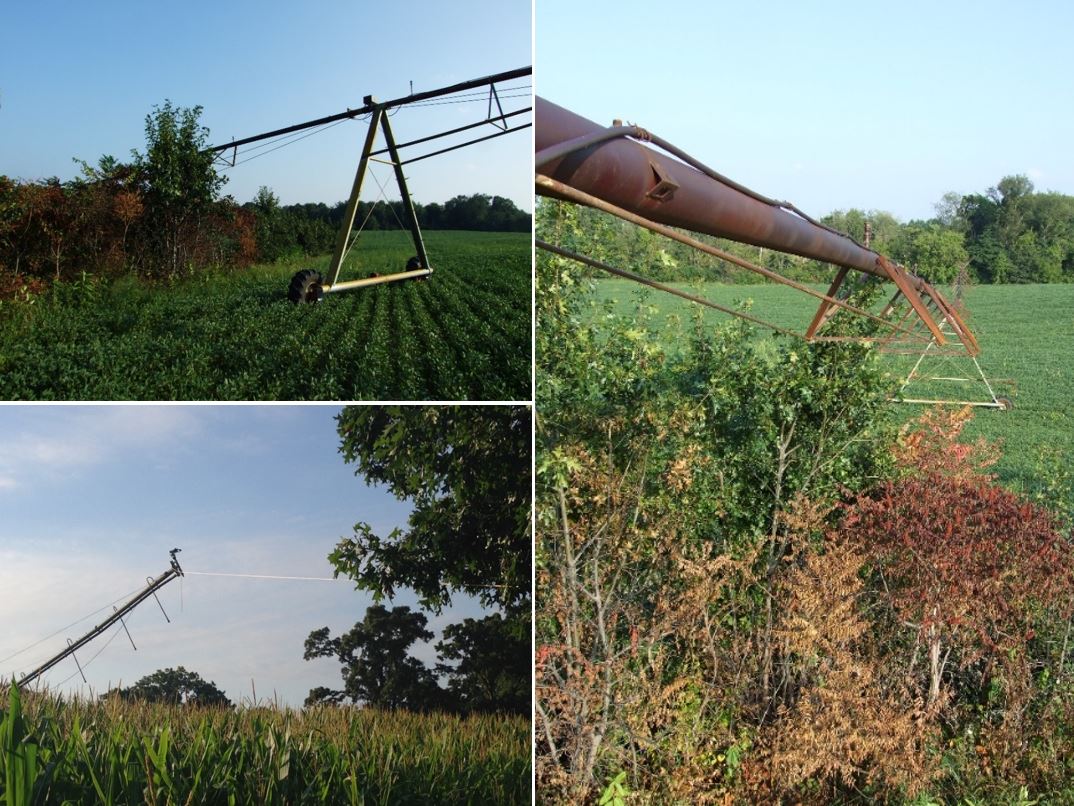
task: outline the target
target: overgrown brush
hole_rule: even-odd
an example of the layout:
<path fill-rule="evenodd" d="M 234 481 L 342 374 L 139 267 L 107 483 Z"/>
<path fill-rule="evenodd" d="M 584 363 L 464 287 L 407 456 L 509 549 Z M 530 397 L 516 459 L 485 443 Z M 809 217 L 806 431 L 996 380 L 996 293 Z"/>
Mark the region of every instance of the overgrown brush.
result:
<path fill-rule="evenodd" d="M 12 685 L 6 709 L 0 709 L 0 801 L 10 806 L 37 804 L 219 804 L 261 806 L 265 804 L 528 803 L 530 788 L 529 723 L 523 718 L 487 715 L 469 717 L 349 708 L 317 708 L 299 712 L 269 708 L 215 709 L 104 700 L 95 702 L 62 700 L 50 695 L 20 694 Z"/>
<path fill-rule="evenodd" d="M 740 791 L 743 762 L 757 741 L 758 726 L 772 719 L 795 685 L 778 641 L 779 583 L 789 555 L 813 536 L 796 533 L 786 519 L 795 500 L 832 500 L 842 488 L 860 489 L 889 465 L 881 417 L 880 375 L 867 350 L 855 346 L 760 343 L 740 324 L 709 331 L 698 318 L 691 328 L 669 323 L 659 332 L 646 307 L 627 322 L 585 307 L 589 300 L 575 291 L 585 281 L 571 264 L 540 256 L 538 266 L 537 726 L 539 792 L 554 803 L 597 799 L 612 783 L 658 802 L 718 803 Z M 558 242 L 584 238 L 567 218 L 549 223 Z"/>
<path fill-rule="evenodd" d="M 578 291 L 587 280 L 566 261 L 539 255 L 537 308 L 536 769 L 539 803 L 950 803 L 1074 803 L 1074 684 L 1070 680 L 1074 547 L 1062 519 L 998 485 L 981 471 L 996 451 L 959 441 L 966 414 L 930 415 L 899 438 L 886 416 L 888 387 L 872 351 L 862 346 L 811 345 L 760 336 L 737 324 L 705 329 L 703 321 L 656 317 L 645 296 L 627 320 Z M 587 251 L 586 239 L 569 208 L 537 208 L 546 237 Z"/>

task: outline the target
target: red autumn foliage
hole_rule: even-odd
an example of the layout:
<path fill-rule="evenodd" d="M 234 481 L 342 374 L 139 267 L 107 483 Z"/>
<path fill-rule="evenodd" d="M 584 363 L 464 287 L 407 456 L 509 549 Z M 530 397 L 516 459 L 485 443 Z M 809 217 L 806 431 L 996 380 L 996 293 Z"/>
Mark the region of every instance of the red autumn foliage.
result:
<path fill-rule="evenodd" d="M 951 652 L 963 667 L 985 656 L 990 664 L 1012 650 L 1022 651 L 1033 635 L 1035 619 L 1042 613 L 1070 618 L 1070 591 L 1074 582 L 1074 552 L 1062 534 L 1056 515 L 995 484 L 983 470 L 995 460 L 995 449 L 983 442 L 968 444 L 956 441 L 969 417 L 969 412 L 930 412 L 903 436 L 896 456 L 904 471 L 903 477 L 887 481 L 849 505 L 842 526 L 867 548 L 869 559 L 880 575 L 886 599 L 901 622 L 917 630 L 917 641 L 929 650 L 929 702 L 936 701 Z"/>
<path fill-rule="evenodd" d="M 119 165 L 108 174 L 62 183 L 55 179 L 38 182 L 19 182 L 0 175 L 0 297 L 9 298 L 42 291 L 51 282 L 75 280 L 85 273 L 109 276 L 128 272 L 146 276 L 167 276 L 153 250 L 155 230 L 149 221 L 144 182 L 133 166 Z M 201 217 L 186 224 L 179 232 L 181 252 L 187 257 L 186 268 L 245 266 L 252 262 L 257 252 L 254 215 L 238 207 L 232 199 L 226 198 L 213 202 Z"/>
<path fill-rule="evenodd" d="M 873 495 L 858 500 L 844 521 L 844 528 L 861 538 L 885 577 L 893 604 L 902 619 L 912 621 L 925 630 L 933 626 L 977 645 L 980 651 L 995 651 L 1025 639 L 1031 629 L 1032 604 L 1058 608 L 1066 607 L 1072 578 L 1070 547 L 1059 533 L 1054 515 L 983 479 L 965 480 L 930 472 L 917 477 L 882 484 Z"/>

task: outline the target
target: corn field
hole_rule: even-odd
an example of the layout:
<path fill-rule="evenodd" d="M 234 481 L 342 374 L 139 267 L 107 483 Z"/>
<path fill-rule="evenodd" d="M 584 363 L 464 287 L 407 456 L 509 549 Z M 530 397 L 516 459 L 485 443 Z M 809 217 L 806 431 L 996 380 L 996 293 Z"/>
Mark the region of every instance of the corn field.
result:
<path fill-rule="evenodd" d="M 108 700 L 68 702 L 49 695 L 20 693 L 11 685 L 7 707 L 0 710 L 0 802 L 7 806 L 38 804 L 225 804 L 229 805 L 435 803 L 442 804 L 529 803 L 530 791 L 530 728 L 526 719 L 493 715 L 467 717 L 345 708 L 321 708 L 298 712 L 273 708 L 207 709 Z"/>

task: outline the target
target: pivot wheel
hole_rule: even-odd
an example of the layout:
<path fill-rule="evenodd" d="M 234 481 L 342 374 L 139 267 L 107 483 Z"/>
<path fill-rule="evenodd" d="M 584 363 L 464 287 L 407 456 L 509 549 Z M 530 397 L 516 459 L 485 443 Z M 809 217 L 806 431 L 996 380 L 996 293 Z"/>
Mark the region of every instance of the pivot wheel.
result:
<path fill-rule="evenodd" d="M 426 268 L 422 263 L 418 256 L 412 256 L 407 262 L 405 267 L 407 271 L 419 270 Z M 412 278 L 411 279 L 412 282 L 421 282 L 428 279 L 428 275 L 424 275 Z"/>
<path fill-rule="evenodd" d="M 1014 407 L 1013 401 L 1007 397 L 997 397 L 996 402 L 1000 404 L 1003 410 L 1008 411 L 1012 410 Z"/>
<path fill-rule="evenodd" d="M 288 292 L 288 297 L 294 304 L 320 302 L 324 297 L 323 278 L 320 273 L 312 269 L 305 269 L 296 273 L 291 280 Z"/>

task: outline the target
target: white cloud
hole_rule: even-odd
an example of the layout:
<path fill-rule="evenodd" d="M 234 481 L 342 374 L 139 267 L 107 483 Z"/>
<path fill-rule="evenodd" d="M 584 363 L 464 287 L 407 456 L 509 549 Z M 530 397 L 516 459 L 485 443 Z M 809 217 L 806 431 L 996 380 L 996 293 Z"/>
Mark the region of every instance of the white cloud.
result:
<path fill-rule="evenodd" d="M 0 447 L 0 478 L 7 479 L 8 485 L 0 484 L 0 489 L 12 486 L 25 477 L 45 473 L 65 472 L 75 469 L 96 466 L 111 459 L 124 449 L 154 446 L 193 436 L 202 427 L 195 411 L 187 407 L 149 405 L 145 406 L 111 406 L 59 407 L 38 425 L 8 438 Z"/>
<path fill-rule="evenodd" d="M 121 444 L 153 442 L 157 443 L 193 433 L 201 429 L 195 410 L 187 407 L 160 405 L 106 407 L 92 412 L 87 412 L 86 423 L 92 435 L 98 439 Z"/>
<path fill-rule="evenodd" d="M 13 477 L 2 475 L 0 475 L 0 490 L 7 490 L 16 488 L 18 485 L 17 481 Z"/>
<path fill-rule="evenodd" d="M 10 440 L 0 451 L 0 464 L 10 471 L 15 470 L 23 471 L 27 469 L 77 465 L 94 463 L 100 460 L 101 454 L 100 446 L 93 441 L 72 435 L 60 436 L 28 434 Z"/>

